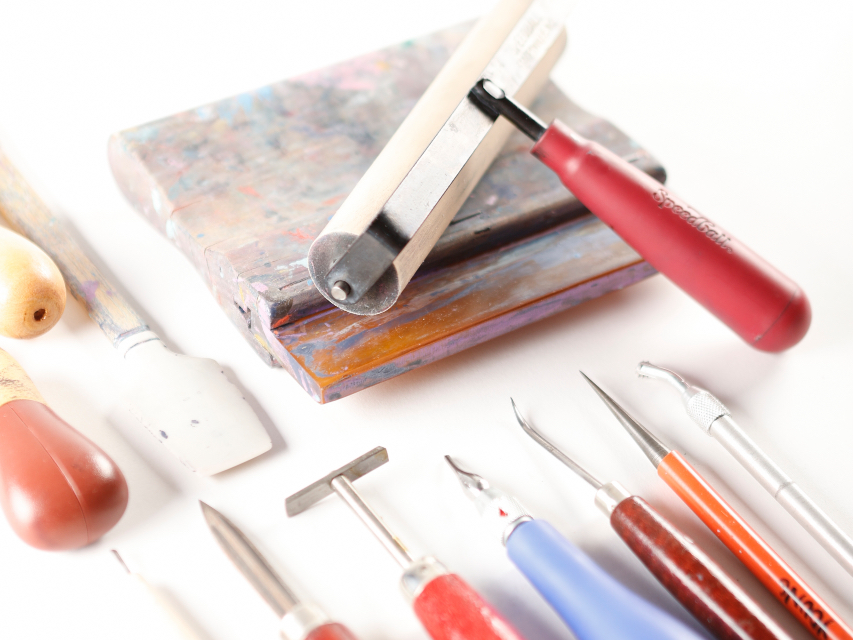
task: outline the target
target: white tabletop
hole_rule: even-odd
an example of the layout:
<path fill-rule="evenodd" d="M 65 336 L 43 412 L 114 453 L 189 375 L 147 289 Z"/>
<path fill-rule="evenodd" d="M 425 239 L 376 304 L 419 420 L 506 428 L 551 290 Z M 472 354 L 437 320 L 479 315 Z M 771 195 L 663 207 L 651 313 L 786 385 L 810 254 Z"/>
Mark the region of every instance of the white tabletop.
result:
<path fill-rule="evenodd" d="M 316 602 L 365 640 L 426 638 L 398 591 L 398 567 L 340 501 L 331 497 L 291 521 L 284 515 L 283 498 L 377 445 L 387 446 L 391 461 L 356 484 L 415 554 L 434 554 L 494 602 L 530 640 L 571 636 L 485 532 L 442 458 L 446 453 L 513 493 L 630 587 L 694 626 L 692 620 L 633 557 L 592 504 L 592 488 L 522 437 L 509 408 L 511 394 L 534 424 L 605 481 L 616 478 L 678 524 L 740 581 L 795 638 L 810 637 L 676 498 L 576 372 L 582 369 L 689 459 L 843 617 L 853 622 L 853 581 L 717 443 L 692 426 L 671 389 L 633 375 L 641 358 L 674 368 L 720 396 L 742 427 L 848 531 L 853 531 L 850 390 L 853 386 L 853 247 L 853 10 L 850 3 L 827 0 L 803 4 L 763 1 L 695 4 L 673 0 L 581 2 L 568 22 L 569 45 L 552 78 L 580 105 L 611 120 L 651 151 L 666 166 L 671 187 L 801 284 L 813 305 L 813 326 L 801 344 L 781 355 L 755 352 L 660 275 L 329 405 L 316 405 L 284 371 L 267 368 L 224 316 L 187 260 L 123 200 L 107 167 L 106 140 L 113 132 L 461 22 L 489 10 L 489 0 L 261 2 L 5 2 L 0 16 L 0 144 L 52 208 L 69 219 L 87 246 L 174 350 L 215 358 L 236 379 L 272 434 L 274 450 L 255 461 L 212 478 L 195 478 L 157 444 L 121 406 L 117 354 L 73 299 L 57 327 L 29 343 L 0 338 L 0 345 L 20 361 L 56 412 L 106 450 L 126 474 L 132 498 L 123 520 L 100 541 L 76 552 L 48 553 L 28 548 L 0 521 L 0 638 L 142 639 L 179 637 L 136 592 L 108 550 L 118 548 L 130 565 L 195 620 L 208 640 L 276 637 L 276 619 L 215 545 L 196 504 L 202 498 L 241 526 L 304 599 Z"/>

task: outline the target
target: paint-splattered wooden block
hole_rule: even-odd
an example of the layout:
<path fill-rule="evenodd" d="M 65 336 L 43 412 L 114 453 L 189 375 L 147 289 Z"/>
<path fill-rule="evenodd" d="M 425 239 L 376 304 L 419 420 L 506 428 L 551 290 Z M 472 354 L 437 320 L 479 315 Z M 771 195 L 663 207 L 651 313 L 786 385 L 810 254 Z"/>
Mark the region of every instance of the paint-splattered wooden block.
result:
<path fill-rule="evenodd" d="M 220 305 L 253 346 L 270 364 L 284 366 L 318 402 L 334 400 L 650 275 L 654 271 L 570 195 L 553 174 L 529 155 L 530 142 L 515 133 L 455 218 L 394 308 L 376 317 L 353 316 L 329 305 L 312 285 L 305 262 L 309 247 L 470 27 L 463 25 L 113 135 L 110 144 L 110 163 L 118 183 L 132 204 L 179 246 L 199 270 Z M 557 117 L 661 179 L 664 171 L 651 156 L 613 126 L 573 105 L 553 84 L 548 84 L 533 108 L 545 119 Z"/>

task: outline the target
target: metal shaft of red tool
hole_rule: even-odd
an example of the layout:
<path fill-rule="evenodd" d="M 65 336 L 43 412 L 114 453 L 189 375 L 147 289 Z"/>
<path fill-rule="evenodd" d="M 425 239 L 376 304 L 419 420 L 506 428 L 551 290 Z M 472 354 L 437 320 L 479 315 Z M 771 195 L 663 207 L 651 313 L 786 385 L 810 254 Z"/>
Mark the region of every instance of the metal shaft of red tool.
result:
<path fill-rule="evenodd" d="M 457 575 L 446 572 L 440 564 L 432 563 L 442 569 L 423 580 L 413 595 L 412 604 L 415 613 L 433 640 L 523 640 L 507 621 L 467 583 Z M 361 497 L 347 478 L 342 475 L 331 480 L 331 487 L 369 528 L 406 572 L 416 564 L 399 539 L 389 530 L 379 517 Z"/>

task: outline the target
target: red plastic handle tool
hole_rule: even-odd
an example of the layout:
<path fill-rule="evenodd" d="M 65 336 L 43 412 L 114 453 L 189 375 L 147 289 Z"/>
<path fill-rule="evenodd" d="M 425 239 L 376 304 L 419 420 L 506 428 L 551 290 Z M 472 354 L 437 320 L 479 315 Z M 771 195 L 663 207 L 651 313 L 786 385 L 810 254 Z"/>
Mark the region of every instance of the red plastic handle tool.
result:
<path fill-rule="evenodd" d="M 358 640 L 354 634 L 341 624 L 337 623 L 328 623 L 314 629 L 306 636 L 305 640 Z"/>
<path fill-rule="evenodd" d="M 801 577 L 771 548 L 698 473 L 678 452 L 672 451 L 662 460 L 657 469 L 659 475 L 703 522 L 738 558 L 815 638 L 829 640 L 853 640 L 853 631 Z"/>
<path fill-rule="evenodd" d="M 558 175 L 565 186 L 593 213 L 609 226 L 656 269 L 699 302 L 749 344 L 763 351 L 782 351 L 797 343 L 809 329 L 811 311 L 807 298 L 798 286 L 716 224 L 681 200 L 659 182 L 597 143 L 585 139 L 555 119 L 530 151 Z"/>
<path fill-rule="evenodd" d="M 417 616 L 433 640 L 523 640 L 507 621 L 496 611 L 470 586 L 458 576 L 454 574 L 445 574 L 432 579 L 414 600 L 413 607 Z"/>

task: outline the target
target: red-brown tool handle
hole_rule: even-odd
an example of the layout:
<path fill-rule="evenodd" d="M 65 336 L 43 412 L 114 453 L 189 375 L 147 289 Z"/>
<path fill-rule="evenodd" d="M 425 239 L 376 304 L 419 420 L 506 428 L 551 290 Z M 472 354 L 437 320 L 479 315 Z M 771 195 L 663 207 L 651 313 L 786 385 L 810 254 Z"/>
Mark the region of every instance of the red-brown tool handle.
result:
<path fill-rule="evenodd" d="M 455 574 L 445 574 L 435 578 L 428 583 L 414 601 L 413 605 L 415 613 L 431 637 L 436 640 L 523 640 L 519 633 L 471 587 Z"/>
<path fill-rule="evenodd" d="M 776 624 L 731 578 L 688 538 L 658 513 L 642 498 L 633 496 L 618 503 L 610 519 L 613 528 L 665 588 L 704 626 L 717 638 L 726 639 L 758 640 L 789 637 Z"/>
<path fill-rule="evenodd" d="M 103 451 L 60 418 L 48 407 L 28 376 L 10 355 L 0 349 L 0 504 L 13 529 L 23 541 L 39 549 L 60 550 L 82 547 L 99 538 L 116 524 L 125 510 L 128 500 L 128 488 L 121 471 Z"/>
<path fill-rule="evenodd" d="M 717 225 L 674 195 L 659 182 L 597 143 L 582 138 L 559 121 L 554 121 L 532 149 L 532 153 L 558 174 L 565 186 L 593 213 L 608 225 L 656 269 L 699 302 L 749 344 L 764 351 L 780 351 L 795 345 L 808 331 L 811 313 L 807 298 L 797 285 Z"/>
<path fill-rule="evenodd" d="M 832 640 L 853 640 L 853 631 L 734 510 L 698 473 L 678 452 L 672 451 L 659 464 L 658 473 L 664 480 L 717 537 L 728 547 L 793 615 L 804 626 L 817 638 Z"/>
<path fill-rule="evenodd" d="M 314 629 L 306 636 L 305 640 L 358 640 L 354 634 L 342 624 L 336 623 L 328 623 Z"/>

